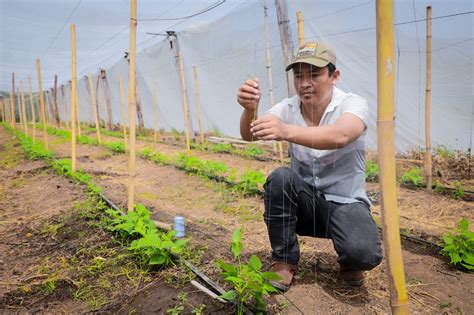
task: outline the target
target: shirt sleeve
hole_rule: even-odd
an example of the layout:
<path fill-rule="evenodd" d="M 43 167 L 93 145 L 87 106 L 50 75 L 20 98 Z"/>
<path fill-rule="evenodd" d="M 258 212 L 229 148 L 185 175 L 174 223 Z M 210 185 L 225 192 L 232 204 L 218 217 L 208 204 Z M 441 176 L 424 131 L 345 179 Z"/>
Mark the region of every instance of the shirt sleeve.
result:
<path fill-rule="evenodd" d="M 357 95 L 348 93 L 348 95 L 343 102 L 341 109 L 341 114 L 345 113 L 349 113 L 353 114 L 363 121 L 367 129 L 369 122 L 369 110 L 367 100 Z"/>
<path fill-rule="evenodd" d="M 288 115 L 290 98 L 286 98 L 281 101 L 281 102 L 276 104 L 268 110 L 267 110 L 265 114 L 273 114 L 277 116 L 282 122 L 287 123 L 288 123 L 289 119 L 289 113 Z"/>

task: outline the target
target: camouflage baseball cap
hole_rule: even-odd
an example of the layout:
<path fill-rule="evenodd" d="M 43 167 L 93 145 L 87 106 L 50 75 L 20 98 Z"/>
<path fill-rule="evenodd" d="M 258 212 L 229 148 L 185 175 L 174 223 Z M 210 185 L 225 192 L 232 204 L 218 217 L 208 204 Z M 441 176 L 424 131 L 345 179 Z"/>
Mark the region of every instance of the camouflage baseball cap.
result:
<path fill-rule="evenodd" d="M 326 44 L 322 42 L 308 42 L 298 48 L 295 59 L 286 67 L 286 71 L 291 70 L 295 64 L 301 63 L 305 63 L 313 65 L 319 67 L 324 67 L 330 63 L 336 65 L 336 55 L 334 51 Z"/>

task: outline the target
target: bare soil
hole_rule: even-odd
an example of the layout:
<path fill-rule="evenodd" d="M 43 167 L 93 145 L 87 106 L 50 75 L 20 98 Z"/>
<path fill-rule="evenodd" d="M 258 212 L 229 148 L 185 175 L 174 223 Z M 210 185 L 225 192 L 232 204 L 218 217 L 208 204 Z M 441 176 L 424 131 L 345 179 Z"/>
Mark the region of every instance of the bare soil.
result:
<path fill-rule="evenodd" d="M 155 219 L 170 223 L 174 215 L 183 215 L 186 219 L 187 232 L 193 244 L 200 247 L 204 252 L 197 265 L 205 274 L 226 287 L 213 261 L 220 258 L 230 262 L 231 256 L 228 246 L 233 229 L 244 225 L 245 258 L 256 253 L 268 267 L 270 256 L 270 249 L 263 220 L 263 201 L 257 197 L 244 197 L 231 191 L 223 184 L 185 173 L 170 166 L 164 167 L 142 159 L 137 159 L 137 201 L 145 204 L 153 213 Z M 390 313 L 389 296 L 385 261 L 368 274 L 366 284 L 360 288 L 349 288 L 339 280 L 336 254 L 329 240 L 300 237 L 301 257 L 300 267 L 295 281 L 289 292 L 283 295 L 275 295 L 268 299 L 268 312 L 288 314 L 343 314 Z M 440 256 L 431 248 L 416 243 L 404 241 L 402 245 L 404 264 L 411 312 L 425 314 L 474 313 L 474 306 L 468 297 L 474 294 L 473 276 L 449 266 L 445 258 Z M 206 305 L 205 313 L 228 313 L 229 309 L 215 304 L 201 293 L 197 293 L 177 271 L 171 270 L 173 286 L 161 285 L 160 279 L 166 278 L 166 272 L 147 274 L 134 286 L 123 280 L 114 285 L 114 291 L 104 294 L 107 303 L 96 309 L 106 311 L 125 313 L 136 311 L 140 313 L 162 313 L 179 304 L 179 292 L 188 292 L 187 314 L 201 303 Z M 461 216 L 465 216 L 474 222 L 473 204 L 423 192 L 399 188 L 398 193 L 402 228 L 424 236 L 437 238 L 450 228 L 456 226 Z M 81 146 L 79 156 L 79 166 L 93 175 L 94 180 L 114 203 L 122 206 L 126 205 L 127 187 L 127 158 L 123 155 L 113 155 L 91 146 Z M 13 273 L 3 271 L 2 279 L 13 284 L 0 291 L 7 306 L 18 307 L 31 304 L 39 309 L 21 308 L 22 311 L 60 312 L 61 308 L 77 314 L 91 309 L 89 304 L 84 305 L 67 295 L 60 306 L 51 303 L 51 296 L 35 302 L 35 297 L 24 295 L 18 291 L 24 283 L 18 280 L 28 278 L 26 274 L 17 279 Z M 17 173 L 8 156 L 2 156 L 1 165 L 5 165 L 2 184 L 1 214 L 2 220 L 0 233 L 9 237 L 10 244 L 24 242 L 20 235 L 12 230 L 10 221 L 17 220 L 9 209 L 7 200 L 15 200 L 19 198 L 11 182 L 16 180 Z M 222 161 L 241 172 L 250 169 L 262 169 L 267 175 L 278 163 L 253 161 L 225 154 L 215 154 L 199 151 L 192 152 L 201 158 Z M 48 185 L 38 183 L 28 178 L 28 182 L 37 192 L 28 198 L 37 198 L 38 194 L 50 194 L 43 202 L 52 202 L 59 194 Z M 25 251 L 23 255 L 21 271 L 38 264 L 37 257 L 42 253 Z M 51 149 L 67 157 L 69 145 L 49 135 L 53 141 Z M 1 152 L 13 150 L 5 130 L 0 130 Z M 37 202 L 35 207 L 25 207 L 24 217 L 37 215 L 37 208 L 48 209 L 49 205 Z M 154 147 L 161 152 L 185 152 L 180 148 L 161 144 Z M 71 209 L 76 201 L 72 198 L 61 202 L 62 208 Z M 36 238 L 38 233 L 25 239 L 43 244 L 51 241 Z M 368 189 L 375 197 L 378 193 L 378 185 L 369 183 Z M 78 198 L 86 196 L 71 183 L 71 195 L 78 190 Z M 10 252 L 11 257 L 20 251 L 15 247 L 2 247 Z M 380 206 L 376 204 L 372 209 L 377 218 L 380 214 Z M 22 302 L 4 298 L 11 295 L 22 297 Z M 64 279 L 64 292 L 74 285 Z M 17 223 L 25 230 L 31 222 Z M 90 244 L 101 241 L 91 238 Z M 120 294 L 124 291 L 130 292 L 125 296 Z M 81 226 L 78 221 L 71 226 Z M 24 204 L 21 199 L 15 204 Z M 150 145 L 141 142 L 142 147 Z M 57 177 L 43 170 L 51 177 Z M 111 237 L 104 232 L 105 237 Z M 7 258 L 2 256 L 5 263 Z"/>

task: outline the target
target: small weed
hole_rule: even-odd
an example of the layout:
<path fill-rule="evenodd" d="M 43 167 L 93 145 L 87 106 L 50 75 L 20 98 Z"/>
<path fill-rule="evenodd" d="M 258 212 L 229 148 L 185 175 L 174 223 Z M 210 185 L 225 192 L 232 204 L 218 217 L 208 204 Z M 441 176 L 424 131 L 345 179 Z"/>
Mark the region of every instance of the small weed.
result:
<path fill-rule="evenodd" d="M 192 314 L 200 315 L 204 314 L 204 312 L 206 305 L 204 304 L 200 304 L 199 306 L 193 307 L 193 309 L 191 311 Z"/>
<path fill-rule="evenodd" d="M 258 147 L 254 144 L 249 144 L 243 152 L 243 155 L 249 157 L 249 158 L 253 158 L 257 156 L 263 155 L 265 152 L 264 150 Z"/>
<path fill-rule="evenodd" d="M 379 172 L 379 166 L 377 163 L 370 160 L 366 160 L 366 181 L 371 182 L 375 182 L 378 180 Z"/>
<path fill-rule="evenodd" d="M 109 149 L 115 154 L 121 154 L 125 153 L 125 146 L 123 142 L 121 141 L 117 141 L 119 142 L 111 142 L 104 145 Z"/>
<path fill-rule="evenodd" d="M 459 229 L 455 229 L 455 233 L 447 233 L 443 235 L 444 246 L 440 253 L 450 258 L 450 263 L 454 265 L 460 265 L 470 271 L 474 271 L 474 232 L 469 231 L 469 221 L 463 217 L 459 224 Z"/>
<path fill-rule="evenodd" d="M 241 254 L 243 249 L 242 236 L 242 229 L 238 229 L 233 232 L 231 249 L 235 259 L 237 261 L 237 265 L 228 264 L 219 259 L 216 263 L 217 267 L 220 269 L 224 279 L 232 285 L 233 289 L 226 292 L 221 297 L 227 300 L 237 302 L 237 314 L 243 314 L 244 303 L 254 299 L 257 310 L 263 312 L 266 306 L 263 296 L 278 291 L 268 282 L 272 280 L 279 280 L 280 278 L 276 273 L 270 272 L 261 272 L 262 264 L 258 256 L 252 255 L 247 264 L 241 262 Z"/>
<path fill-rule="evenodd" d="M 240 180 L 236 187 L 238 191 L 239 190 L 242 191 L 244 195 L 248 193 L 253 193 L 261 191 L 263 189 L 263 185 L 266 181 L 264 173 L 262 171 L 258 171 L 248 170 L 241 175 Z"/>
<path fill-rule="evenodd" d="M 421 174 L 421 169 L 418 167 L 413 167 L 402 175 L 401 180 L 403 184 L 412 185 L 416 187 L 422 187 L 424 184 L 424 179 L 422 175 Z"/>
<path fill-rule="evenodd" d="M 451 305 L 451 303 L 447 301 L 443 301 L 439 302 L 439 307 L 442 308 L 449 308 Z"/>
<path fill-rule="evenodd" d="M 453 197 L 459 199 L 465 198 L 464 197 L 465 195 L 465 191 L 463 187 L 461 181 L 460 183 L 459 181 L 455 183 L 455 191 L 453 193 Z"/>

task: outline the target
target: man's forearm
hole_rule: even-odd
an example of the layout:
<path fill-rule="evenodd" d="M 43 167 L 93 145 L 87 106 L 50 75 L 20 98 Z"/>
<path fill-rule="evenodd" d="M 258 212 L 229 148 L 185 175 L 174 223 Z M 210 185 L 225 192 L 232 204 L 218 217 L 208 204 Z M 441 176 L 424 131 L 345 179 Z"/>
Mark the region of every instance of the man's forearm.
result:
<path fill-rule="evenodd" d="M 253 141 L 255 140 L 250 131 L 250 125 L 253 119 L 254 112 L 249 110 L 245 109 L 242 114 L 241 116 L 240 125 L 240 131 L 242 139 L 246 141 Z"/>
<path fill-rule="evenodd" d="M 333 125 L 305 127 L 294 125 L 287 125 L 287 135 L 285 140 L 292 143 L 315 149 L 324 150 L 329 150 L 341 148 L 347 145 L 349 140 L 347 136 L 343 130 L 337 126 Z"/>

